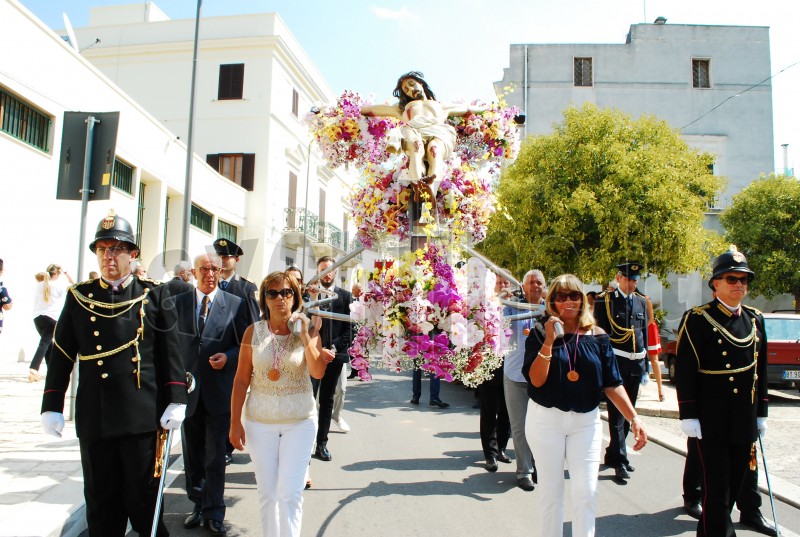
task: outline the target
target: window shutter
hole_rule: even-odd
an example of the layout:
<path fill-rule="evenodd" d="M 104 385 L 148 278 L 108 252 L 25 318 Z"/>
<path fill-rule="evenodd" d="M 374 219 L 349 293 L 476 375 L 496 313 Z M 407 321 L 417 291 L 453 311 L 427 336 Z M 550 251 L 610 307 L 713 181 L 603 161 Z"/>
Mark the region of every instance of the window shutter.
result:
<path fill-rule="evenodd" d="M 241 186 L 249 191 L 253 191 L 254 187 L 254 176 L 255 158 L 255 154 L 243 154 L 243 158 L 241 179 Z"/>
<path fill-rule="evenodd" d="M 207 164 L 213 168 L 218 172 L 219 172 L 219 154 L 210 154 L 206 156 L 206 160 Z"/>

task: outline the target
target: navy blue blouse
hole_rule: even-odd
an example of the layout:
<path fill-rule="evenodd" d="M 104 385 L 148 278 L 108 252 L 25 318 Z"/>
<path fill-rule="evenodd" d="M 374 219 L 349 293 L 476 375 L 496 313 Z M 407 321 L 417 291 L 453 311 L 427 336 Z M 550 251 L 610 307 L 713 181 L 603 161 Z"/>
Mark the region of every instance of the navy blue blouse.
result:
<path fill-rule="evenodd" d="M 550 408 L 556 408 L 566 412 L 571 411 L 585 413 L 594 410 L 603 398 L 603 388 L 621 386 L 622 380 L 608 335 L 581 335 L 579 340 L 574 333 L 555 340 L 552 350 L 552 356 L 546 381 L 541 387 L 535 387 L 531 384 L 529 372 L 531 366 L 542 346 L 544 329 L 538 322 L 525 341 L 525 357 L 522 373 L 528 382 L 527 390 L 530 398 L 539 405 Z M 574 382 L 567 379 L 567 374 L 570 370 L 570 361 L 574 361 L 573 367 L 580 377 Z M 575 352 L 576 339 L 578 342 L 577 356 Z"/>

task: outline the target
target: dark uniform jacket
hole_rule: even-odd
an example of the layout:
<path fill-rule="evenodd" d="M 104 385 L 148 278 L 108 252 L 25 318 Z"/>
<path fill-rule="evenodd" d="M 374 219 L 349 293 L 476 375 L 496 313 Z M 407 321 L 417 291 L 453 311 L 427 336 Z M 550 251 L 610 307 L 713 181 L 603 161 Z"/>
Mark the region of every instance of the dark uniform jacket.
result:
<path fill-rule="evenodd" d="M 766 379 L 767 343 L 762 314 L 754 308 L 742 306 L 741 315 L 735 316 L 717 300 L 685 312 L 677 340 L 676 385 L 681 419 L 700 419 L 703 439 L 749 444 L 757 439 L 757 417 L 767 417 L 767 384 Z"/>
<path fill-rule="evenodd" d="M 238 273 L 234 273 L 233 277 L 224 291 L 242 298 L 246 304 L 248 313 L 247 326 L 256 322 L 260 319 L 260 310 L 258 300 L 258 287 L 252 282 L 242 277 Z"/>
<path fill-rule="evenodd" d="M 353 336 L 351 331 L 352 327 L 352 323 L 342 321 L 323 318 L 321 333 L 323 348 L 329 348 L 334 345 L 336 349 L 336 362 L 348 363 L 350 359 L 348 350 L 351 345 Z M 353 300 L 350 292 L 335 285 L 332 290 L 337 294 L 337 299 L 333 302 L 320 307 L 321 310 L 347 315 L 350 315 L 350 305 Z M 320 295 L 321 298 L 327 295 Z"/>
<path fill-rule="evenodd" d="M 76 429 L 78 437 L 85 441 L 124 436 L 156 431 L 162 414 L 169 403 L 187 403 L 184 363 L 179 353 L 175 310 L 163 304 L 170 297 L 166 288 L 155 281 L 130 275 L 115 293 L 101 278 L 71 286 L 56 327 L 43 396 L 42 410 L 63 413 L 65 396 L 75 362 L 79 362 L 79 379 L 76 404 Z"/>
<path fill-rule="evenodd" d="M 647 301 L 642 295 L 635 291 L 630 295 L 631 302 L 616 288 L 612 293 L 603 293 L 597 296 L 594 306 L 594 316 L 598 325 L 606 331 L 609 335 L 614 352 L 619 362 L 626 365 L 625 372 L 634 375 L 642 375 L 646 372 L 647 326 Z"/>
<path fill-rule="evenodd" d="M 171 296 L 176 296 L 180 294 L 194 289 L 194 285 L 190 283 L 186 282 L 179 276 L 175 276 L 175 277 L 164 283 L 168 289 Z"/>
<path fill-rule="evenodd" d="M 219 415 L 230 413 L 230 404 L 233 382 L 238 364 L 240 346 L 247 323 L 248 312 L 244 301 L 240 298 L 221 290 L 217 291 L 208 316 L 202 336 L 198 335 L 197 320 L 197 293 L 193 290 L 174 297 L 177 310 L 181 349 L 185 362 L 186 371 L 193 375 L 196 383 L 195 388 L 189 395 L 189 404 L 186 415 L 193 415 L 200 397 L 209 415 Z M 228 356 L 225 366 L 219 370 L 213 369 L 208 360 L 211 356 L 220 352 Z"/>

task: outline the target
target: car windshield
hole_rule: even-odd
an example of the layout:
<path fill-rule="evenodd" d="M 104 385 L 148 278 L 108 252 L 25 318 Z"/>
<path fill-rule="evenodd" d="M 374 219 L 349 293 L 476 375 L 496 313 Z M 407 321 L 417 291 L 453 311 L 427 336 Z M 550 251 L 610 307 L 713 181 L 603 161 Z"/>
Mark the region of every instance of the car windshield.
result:
<path fill-rule="evenodd" d="M 800 340 L 800 316 L 793 318 L 779 318 L 765 317 L 765 325 L 768 341 L 787 340 L 795 341 Z"/>

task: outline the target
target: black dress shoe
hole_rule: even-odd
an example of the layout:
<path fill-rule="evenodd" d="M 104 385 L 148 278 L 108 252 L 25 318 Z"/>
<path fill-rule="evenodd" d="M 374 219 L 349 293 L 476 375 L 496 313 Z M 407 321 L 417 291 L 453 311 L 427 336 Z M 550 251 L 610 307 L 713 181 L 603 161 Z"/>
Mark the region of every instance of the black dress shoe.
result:
<path fill-rule="evenodd" d="M 417 397 L 412 397 L 412 398 L 410 401 L 411 404 L 415 405 L 419 405 L 419 398 Z"/>
<path fill-rule="evenodd" d="M 352 379 L 358 376 L 358 370 L 354 368 L 351 371 L 351 372 L 347 378 L 348 380 L 351 379 Z"/>
<path fill-rule="evenodd" d="M 525 491 L 533 491 L 535 487 L 531 477 L 525 476 L 517 479 L 517 487 L 518 487 Z"/>
<path fill-rule="evenodd" d="M 437 400 L 430 400 L 429 402 L 429 406 L 435 406 L 439 408 L 447 408 L 451 405 L 440 400 L 436 399 Z"/>
<path fill-rule="evenodd" d="M 765 519 L 760 512 L 755 512 L 757 513 L 747 515 L 743 514 L 740 517 L 740 523 L 760 533 L 771 536 L 777 536 L 777 532 L 776 528 L 772 523 Z"/>
<path fill-rule="evenodd" d="M 188 529 L 192 529 L 202 525 L 203 523 L 203 518 L 202 513 L 198 512 L 199 511 L 194 511 L 185 519 L 184 524 L 184 528 Z"/>
<path fill-rule="evenodd" d="M 498 470 L 498 466 L 497 461 L 494 457 L 490 457 L 486 459 L 485 465 L 485 469 L 489 472 L 495 472 Z"/>
<path fill-rule="evenodd" d="M 630 475 L 624 465 L 621 465 L 615 468 L 615 477 L 617 480 L 621 480 L 623 481 L 629 479 L 630 479 Z"/>
<path fill-rule="evenodd" d="M 623 463 L 623 465 L 628 472 L 633 472 L 636 470 L 631 465 L 627 463 Z"/>
<path fill-rule="evenodd" d="M 511 463 L 511 460 L 504 451 L 500 451 L 500 452 L 496 457 L 498 461 L 505 463 Z"/>
<path fill-rule="evenodd" d="M 226 535 L 227 531 L 222 521 L 212 520 L 206 520 L 206 527 L 210 533 L 217 535 Z"/>
<path fill-rule="evenodd" d="M 684 509 L 687 514 L 692 517 L 699 520 L 702 514 L 702 503 L 698 500 L 684 500 Z"/>
<path fill-rule="evenodd" d="M 332 456 L 326 446 L 318 446 L 314 454 L 314 457 L 322 461 L 332 461 Z"/>
<path fill-rule="evenodd" d="M 227 466 L 231 464 L 233 460 L 232 455 L 233 454 L 226 453 L 225 458 L 225 465 Z"/>

